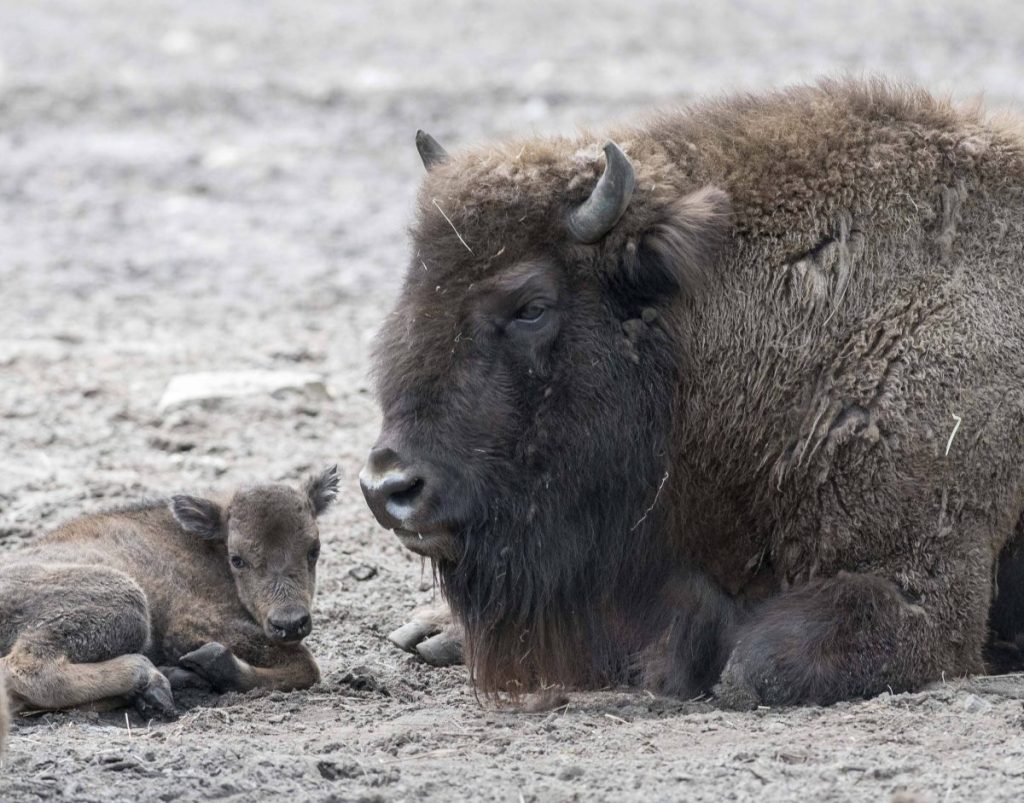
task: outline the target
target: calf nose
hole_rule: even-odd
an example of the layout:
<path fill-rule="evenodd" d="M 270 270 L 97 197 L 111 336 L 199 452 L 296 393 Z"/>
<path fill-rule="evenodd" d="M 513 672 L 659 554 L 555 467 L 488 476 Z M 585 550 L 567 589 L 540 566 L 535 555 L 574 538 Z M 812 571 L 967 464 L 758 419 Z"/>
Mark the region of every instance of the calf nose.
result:
<path fill-rule="evenodd" d="M 387 529 L 393 529 L 414 521 L 425 496 L 426 480 L 423 472 L 416 471 L 404 465 L 396 452 L 388 447 L 373 449 L 360 475 L 360 484 L 366 501 L 378 522 Z"/>
<path fill-rule="evenodd" d="M 308 610 L 296 606 L 273 610 L 266 620 L 276 636 L 284 640 L 300 640 L 311 633 L 311 617 Z"/>

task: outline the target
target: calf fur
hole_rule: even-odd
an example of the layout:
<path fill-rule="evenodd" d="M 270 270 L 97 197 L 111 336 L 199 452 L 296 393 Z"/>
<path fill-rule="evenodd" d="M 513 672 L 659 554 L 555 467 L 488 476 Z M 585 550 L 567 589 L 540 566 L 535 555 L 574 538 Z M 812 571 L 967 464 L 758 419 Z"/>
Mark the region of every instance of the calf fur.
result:
<path fill-rule="evenodd" d="M 14 556 L 0 570 L 0 677 L 5 671 L 12 708 L 42 710 L 133 701 L 143 714 L 174 714 L 172 687 L 194 684 L 238 692 L 260 687 L 288 690 L 309 687 L 320 678 L 316 661 L 301 641 L 311 630 L 310 610 L 320 546 L 317 518 L 337 496 L 338 475 L 333 467 L 306 481 L 301 491 L 277 484 L 244 488 L 221 500 L 184 496 L 76 518 L 43 537 L 35 546 Z"/>

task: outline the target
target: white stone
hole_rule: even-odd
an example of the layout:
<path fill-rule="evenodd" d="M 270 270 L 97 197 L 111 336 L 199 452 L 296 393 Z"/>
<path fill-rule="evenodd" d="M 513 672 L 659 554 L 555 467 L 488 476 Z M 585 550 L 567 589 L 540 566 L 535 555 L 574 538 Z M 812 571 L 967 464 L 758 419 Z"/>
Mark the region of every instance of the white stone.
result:
<path fill-rule="evenodd" d="M 993 708 L 992 703 L 974 694 L 968 694 L 963 701 L 963 708 L 969 713 L 985 713 Z"/>
<path fill-rule="evenodd" d="M 282 393 L 294 392 L 320 398 L 330 398 L 324 378 L 321 374 L 306 372 L 259 370 L 204 372 L 176 375 L 170 380 L 159 403 L 159 412 L 166 412 L 194 403 L 233 398 L 262 395 L 275 396 Z"/>

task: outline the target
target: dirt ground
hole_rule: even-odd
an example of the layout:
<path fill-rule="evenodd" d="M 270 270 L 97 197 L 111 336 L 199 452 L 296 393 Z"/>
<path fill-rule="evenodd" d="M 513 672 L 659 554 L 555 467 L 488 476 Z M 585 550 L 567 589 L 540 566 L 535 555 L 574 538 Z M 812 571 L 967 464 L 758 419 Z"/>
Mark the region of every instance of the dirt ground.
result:
<path fill-rule="evenodd" d="M 665 0 L 487 3 L 477 0 L 314 0 L 166 2 L 123 0 L 0 2 L 0 560 L 64 517 L 143 496 L 265 479 L 292 479 L 336 461 L 344 477 L 340 503 L 324 522 L 325 545 L 312 646 L 322 663 L 324 682 L 310 691 L 193 699 L 176 723 L 145 723 L 132 714 L 51 714 L 18 720 L 0 783 L 0 800 L 559 800 L 1024 800 L 1024 677 L 953 680 L 925 692 L 820 708 L 732 713 L 628 691 L 573 695 L 565 709 L 530 715 L 477 701 L 462 669 L 433 670 L 392 649 L 384 635 L 433 594 L 430 571 L 373 524 L 355 479 L 379 420 L 366 380 L 368 342 L 393 297 L 407 259 L 405 228 L 421 169 L 411 135 L 422 126 L 450 146 L 527 131 L 567 131 L 724 90 L 760 88 L 842 70 L 901 74 L 964 97 L 984 89 L 989 106 L 1022 105 L 1024 4 L 1008 2 L 861 3 L 669 2 Z M 324 375 L 333 398 L 294 392 L 158 411 L 159 398 L 175 373 L 248 369 L 308 370 Z"/>

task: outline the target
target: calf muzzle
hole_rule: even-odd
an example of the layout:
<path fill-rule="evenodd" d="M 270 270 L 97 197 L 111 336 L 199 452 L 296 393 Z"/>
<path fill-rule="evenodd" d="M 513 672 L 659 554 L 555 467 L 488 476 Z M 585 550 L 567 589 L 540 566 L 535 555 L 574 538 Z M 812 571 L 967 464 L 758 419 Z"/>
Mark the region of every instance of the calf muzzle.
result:
<path fill-rule="evenodd" d="M 272 610 L 267 617 L 266 626 L 268 635 L 275 640 L 284 641 L 299 641 L 308 636 L 312 628 L 312 622 L 309 610 L 303 606 L 295 605 L 289 605 Z"/>

